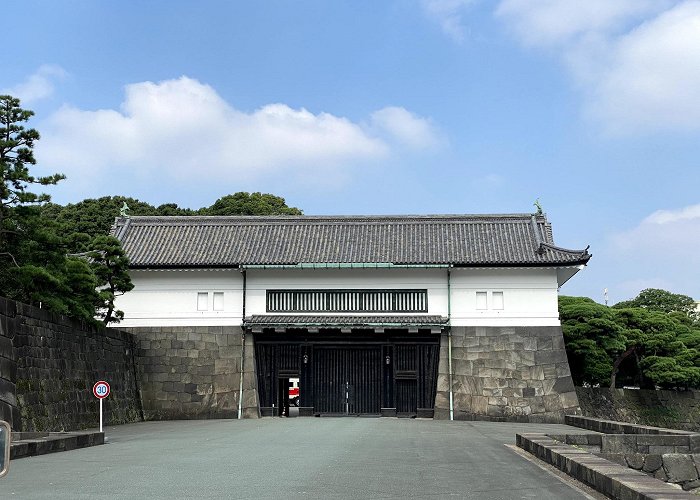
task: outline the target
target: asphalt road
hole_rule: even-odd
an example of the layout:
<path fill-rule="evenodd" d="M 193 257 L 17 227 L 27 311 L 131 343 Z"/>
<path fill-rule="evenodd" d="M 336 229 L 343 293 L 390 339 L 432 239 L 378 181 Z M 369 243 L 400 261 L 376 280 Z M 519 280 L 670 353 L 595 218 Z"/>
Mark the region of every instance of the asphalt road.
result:
<path fill-rule="evenodd" d="M 301 498 L 345 499 L 465 498 L 472 499 L 586 499 L 584 494 L 504 445 L 514 443 L 515 432 L 562 431 L 567 426 L 476 422 L 454 422 L 381 418 L 315 418 L 269 419 L 255 420 L 230 420 L 150 422 L 105 428 L 109 441 L 106 445 L 12 461 L 9 475 L 0 480 L 0 499 L 101 499 L 257 498 L 274 499 Z"/>

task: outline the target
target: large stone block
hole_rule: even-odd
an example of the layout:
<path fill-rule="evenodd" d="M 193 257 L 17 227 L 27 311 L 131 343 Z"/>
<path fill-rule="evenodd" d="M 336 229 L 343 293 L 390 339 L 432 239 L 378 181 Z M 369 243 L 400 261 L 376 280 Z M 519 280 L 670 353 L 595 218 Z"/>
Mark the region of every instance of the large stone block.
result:
<path fill-rule="evenodd" d="M 664 454 L 662 458 L 663 460 L 663 467 L 666 473 L 669 482 L 680 483 L 687 481 L 692 481 L 698 479 L 698 472 L 690 454 Z"/>
<path fill-rule="evenodd" d="M 483 399 L 483 404 L 488 406 L 488 411 L 480 412 L 498 419 L 531 420 L 530 416 L 535 414 L 537 421 L 562 422 L 564 409 L 576 411 L 578 404 L 574 390 L 563 345 L 563 336 L 560 327 L 453 327 L 453 344 L 460 347 L 453 352 L 454 399 L 458 399 L 458 393 L 472 396 L 470 402 L 473 413 L 477 411 L 476 396 L 493 399 Z M 441 339 L 441 355 L 438 369 L 440 389 L 445 389 L 445 380 L 449 377 L 445 335 Z M 458 379 L 456 376 L 470 374 L 470 379 Z M 437 396 L 436 403 L 440 402 L 442 396 Z"/>

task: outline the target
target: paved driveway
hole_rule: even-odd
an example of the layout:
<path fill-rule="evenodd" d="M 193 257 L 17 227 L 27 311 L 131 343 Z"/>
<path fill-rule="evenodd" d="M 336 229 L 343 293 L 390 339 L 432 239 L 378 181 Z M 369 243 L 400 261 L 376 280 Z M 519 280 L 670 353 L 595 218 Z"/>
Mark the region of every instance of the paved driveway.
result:
<path fill-rule="evenodd" d="M 401 499 L 405 498 L 542 499 L 582 499 L 584 495 L 505 446 L 514 443 L 515 432 L 572 429 L 562 425 L 546 425 L 369 418 L 297 418 L 283 419 L 150 422 L 106 428 L 107 445 L 13 461 L 8 476 L 0 480 L 0 497 L 21 499 L 44 498 L 59 499 L 136 498 L 320 498 L 329 499 L 352 498 Z"/>

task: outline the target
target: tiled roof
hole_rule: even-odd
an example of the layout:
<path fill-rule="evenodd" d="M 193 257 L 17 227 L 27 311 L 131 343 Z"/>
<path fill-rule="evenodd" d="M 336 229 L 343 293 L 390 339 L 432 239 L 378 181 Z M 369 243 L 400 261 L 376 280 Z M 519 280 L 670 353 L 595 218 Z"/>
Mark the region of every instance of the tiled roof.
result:
<path fill-rule="evenodd" d="M 254 217 L 250 216 L 183 216 L 161 217 L 139 216 L 117 219 L 112 232 L 121 240 L 133 268 L 204 267 L 234 267 L 240 265 L 257 265 L 382 263 L 427 265 L 432 264 L 447 264 L 471 266 L 564 265 L 585 264 L 591 256 L 586 250 L 568 250 L 553 246 L 551 226 L 543 215 L 513 214 L 506 215 L 373 216 L 341 216 L 337 217 L 299 216 Z"/>
<path fill-rule="evenodd" d="M 437 315 L 411 316 L 362 316 L 340 315 L 329 316 L 323 315 L 254 315 L 245 319 L 244 324 L 248 326 L 283 327 L 305 326 L 330 327 L 355 327 L 388 325 L 395 326 L 444 326 L 448 322 L 447 318 Z"/>

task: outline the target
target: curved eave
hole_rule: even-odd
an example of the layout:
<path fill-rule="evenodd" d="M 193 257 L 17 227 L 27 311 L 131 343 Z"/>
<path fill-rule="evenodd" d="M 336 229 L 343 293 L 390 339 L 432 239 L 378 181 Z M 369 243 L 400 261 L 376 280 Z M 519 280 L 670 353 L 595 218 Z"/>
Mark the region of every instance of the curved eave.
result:
<path fill-rule="evenodd" d="M 243 326 L 249 328 L 253 328 L 258 330 L 268 328 L 297 329 L 301 328 L 332 329 L 399 328 L 426 329 L 443 328 L 448 325 L 448 318 L 434 315 L 422 316 L 380 316 L 331 315 L 325 316 L 300 314 L 302 315 L 255 315 L 245 318 Z"/>

